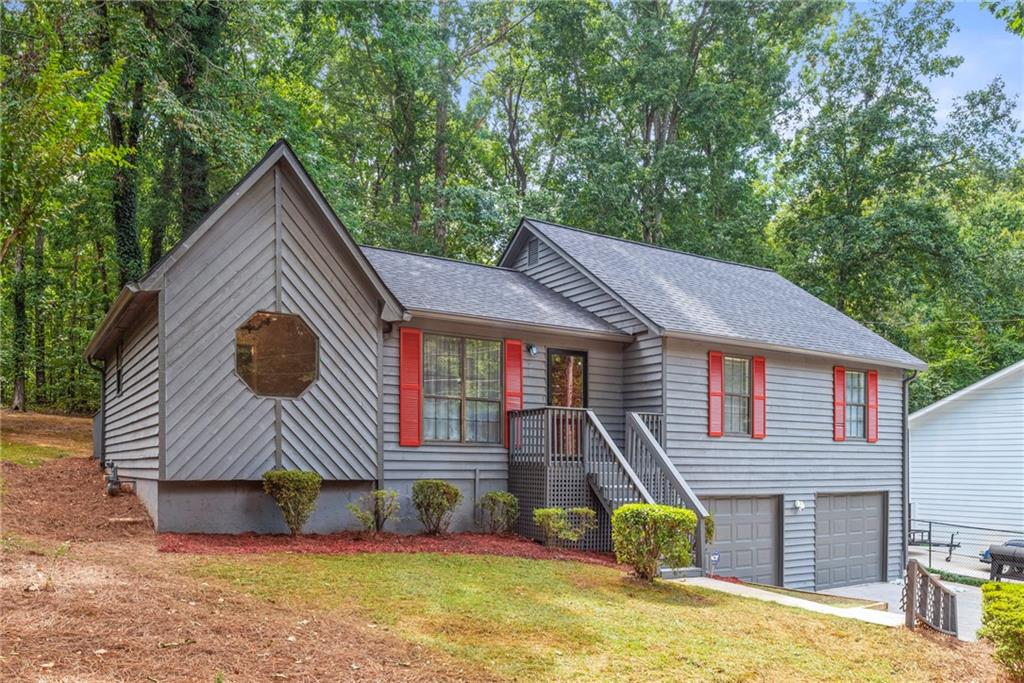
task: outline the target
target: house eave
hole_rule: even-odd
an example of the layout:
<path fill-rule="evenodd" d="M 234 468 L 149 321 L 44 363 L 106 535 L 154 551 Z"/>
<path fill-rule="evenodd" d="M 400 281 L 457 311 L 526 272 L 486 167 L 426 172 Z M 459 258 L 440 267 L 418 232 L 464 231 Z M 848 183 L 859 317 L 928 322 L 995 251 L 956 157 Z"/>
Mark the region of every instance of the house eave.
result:
<path fill-rule="evenodd" d="M 415 322 L 416 318 L 475 324 L 486 324 L 492 326 L 519 328 L 558 335 L 613 341 L 623 343 L 628 343 L 634 339 L 633 335 L 618 332 L 594 330 L 589 330 L 515 320 L 465 314 L 452 313 L 423 309 L 409 308 L 412 315 L 411 321 Z"/>
<path fill-rule="evenodd" d="M 921 370 L 927 368 L 927 364 L 920 360 L 902 362 L 894 360 L 862 355 L 856 355 L 802 348 L 793 346 L 773 344 L 744 338 L 710 335 L 704 335 L 693 333 L 668 330 L 663 333 L 666 338 L 722 344 L 765 350 L 805 355 L 853 363 L 868 363 L 879 366 L 901 369 L 912 369 Z"/>
<path fill-rule="evenodd" d="M 970 385 L 913 413 L 909 417 L 910 423 L 920 419 L 945 406 L 953 403 L 959 399 L 977 390 L 990 385 L 1017 371 L 1024 371 L 1024 359 L 1021 360 Z"/>
<path fill-rule="evenodd" d="M 128 283 L 121 291 L 90 340 L 83 353 L 86 360 L 91 361 L 101 358 L 113 342 L 119 339 L 134 323 L 138 313 L 155 300 L 158 295 L 158 290 L 142 289 L 138 283 Z"/>

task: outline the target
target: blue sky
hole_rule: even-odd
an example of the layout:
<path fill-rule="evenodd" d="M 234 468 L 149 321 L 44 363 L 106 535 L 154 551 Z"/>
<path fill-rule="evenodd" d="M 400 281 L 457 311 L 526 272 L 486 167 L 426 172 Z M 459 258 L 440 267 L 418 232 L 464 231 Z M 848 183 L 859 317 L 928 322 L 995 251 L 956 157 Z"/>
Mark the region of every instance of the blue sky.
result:
<path fill-rule="evenodd" d="M 956 97 L 972 90 L 982 88 L 999 75 L 1005 80 L 1007 93 L 1018 97 L 1017 108 L 1018 118 L 1024 119 L 1024 63 L 1024 39 L 1010 33 L 1003 22 L 979 7 L 977 0 L 956 2 L 951 14 L 959 30 L 950 37 L 948 51 L 964 58 L 962 65 L 957 69 L 953 76 L 933 82 L 931 89 L 938 102 L 938 117 L 940 123 L 944 122 Z"/>

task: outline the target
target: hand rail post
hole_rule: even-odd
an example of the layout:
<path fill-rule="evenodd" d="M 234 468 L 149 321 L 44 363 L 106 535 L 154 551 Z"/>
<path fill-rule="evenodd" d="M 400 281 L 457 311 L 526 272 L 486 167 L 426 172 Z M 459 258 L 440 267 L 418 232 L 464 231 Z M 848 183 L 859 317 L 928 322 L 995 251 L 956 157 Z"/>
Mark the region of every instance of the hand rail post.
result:
<path fill-rule="evenodd" d="M 917 560 L 912 559 L 908 561 L 906 584 L 906 597 L 905 610 L 906 618 L 905 623 L 908 628 L 913 629 L 916 627 L 917 593 L 918 565 Z"/>
<path fill-rule="evenodd" d="M 932 564 L 932 542 L 933 538 L 932 533 L 932 527 L 933 523 L 929 520 L 928 527 L 928 568 L 931 569 L 933 565 Z"/>

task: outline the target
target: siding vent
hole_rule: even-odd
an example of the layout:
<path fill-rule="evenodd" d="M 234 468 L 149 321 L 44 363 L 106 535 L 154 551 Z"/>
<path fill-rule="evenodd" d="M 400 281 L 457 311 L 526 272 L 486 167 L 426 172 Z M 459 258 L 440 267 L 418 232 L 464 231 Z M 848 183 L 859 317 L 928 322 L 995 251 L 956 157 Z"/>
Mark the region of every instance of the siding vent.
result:
<path fill-rule="evenodd" d="M 527 262 L 528 266 L 533 266 L 537 264 L 539 257 L 538 253 L 539 249 L 538 241 L 535 237 L 529 239 L 527 245 Z"/>

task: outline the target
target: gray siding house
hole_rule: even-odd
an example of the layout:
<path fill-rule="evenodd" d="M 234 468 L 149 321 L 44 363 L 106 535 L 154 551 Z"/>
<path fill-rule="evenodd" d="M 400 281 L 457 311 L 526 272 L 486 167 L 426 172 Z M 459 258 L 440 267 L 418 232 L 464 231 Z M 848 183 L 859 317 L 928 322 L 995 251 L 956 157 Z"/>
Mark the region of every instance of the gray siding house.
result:
<path fill-rule="evenodd" d="M 705 571 L 805 589 L 900 577 L 903 564 L 907 467 L 905 429 L 906 372 L 925 364 L 768 270 L 706 258 L 523 218 L 496 267 L 357 245 L 283 140 L 148 274 L 122 291 L 85 352 L 104 372 L 102 407 L 96 422 L 99 456 L 112 477 L 132 483 L 160 531 L 284 532 L 284 525 L 258 480 L 275 466 L 317 471 L 326 482 L 308 531 L 327 532 L 354 527 L 345 504 L 378 487 L 398 489 L 403 509 L 402 530 L 415 531 L 409 496 L 414 480 L 437 477 L 455 482 L 466 495 L 454 525 L 473 529 L 478 498 L 489 490 L 511 490 L 521 499 L 520 533 L 536 537 L 529 511 L 541 505 L 590 505 L 599 512 L 599 527 L 586 544 L 607 548 L 609 514 L 624 502 L 643 501 L 685 505 L 715 520 L 715 538 L 697 558 Z"/>

